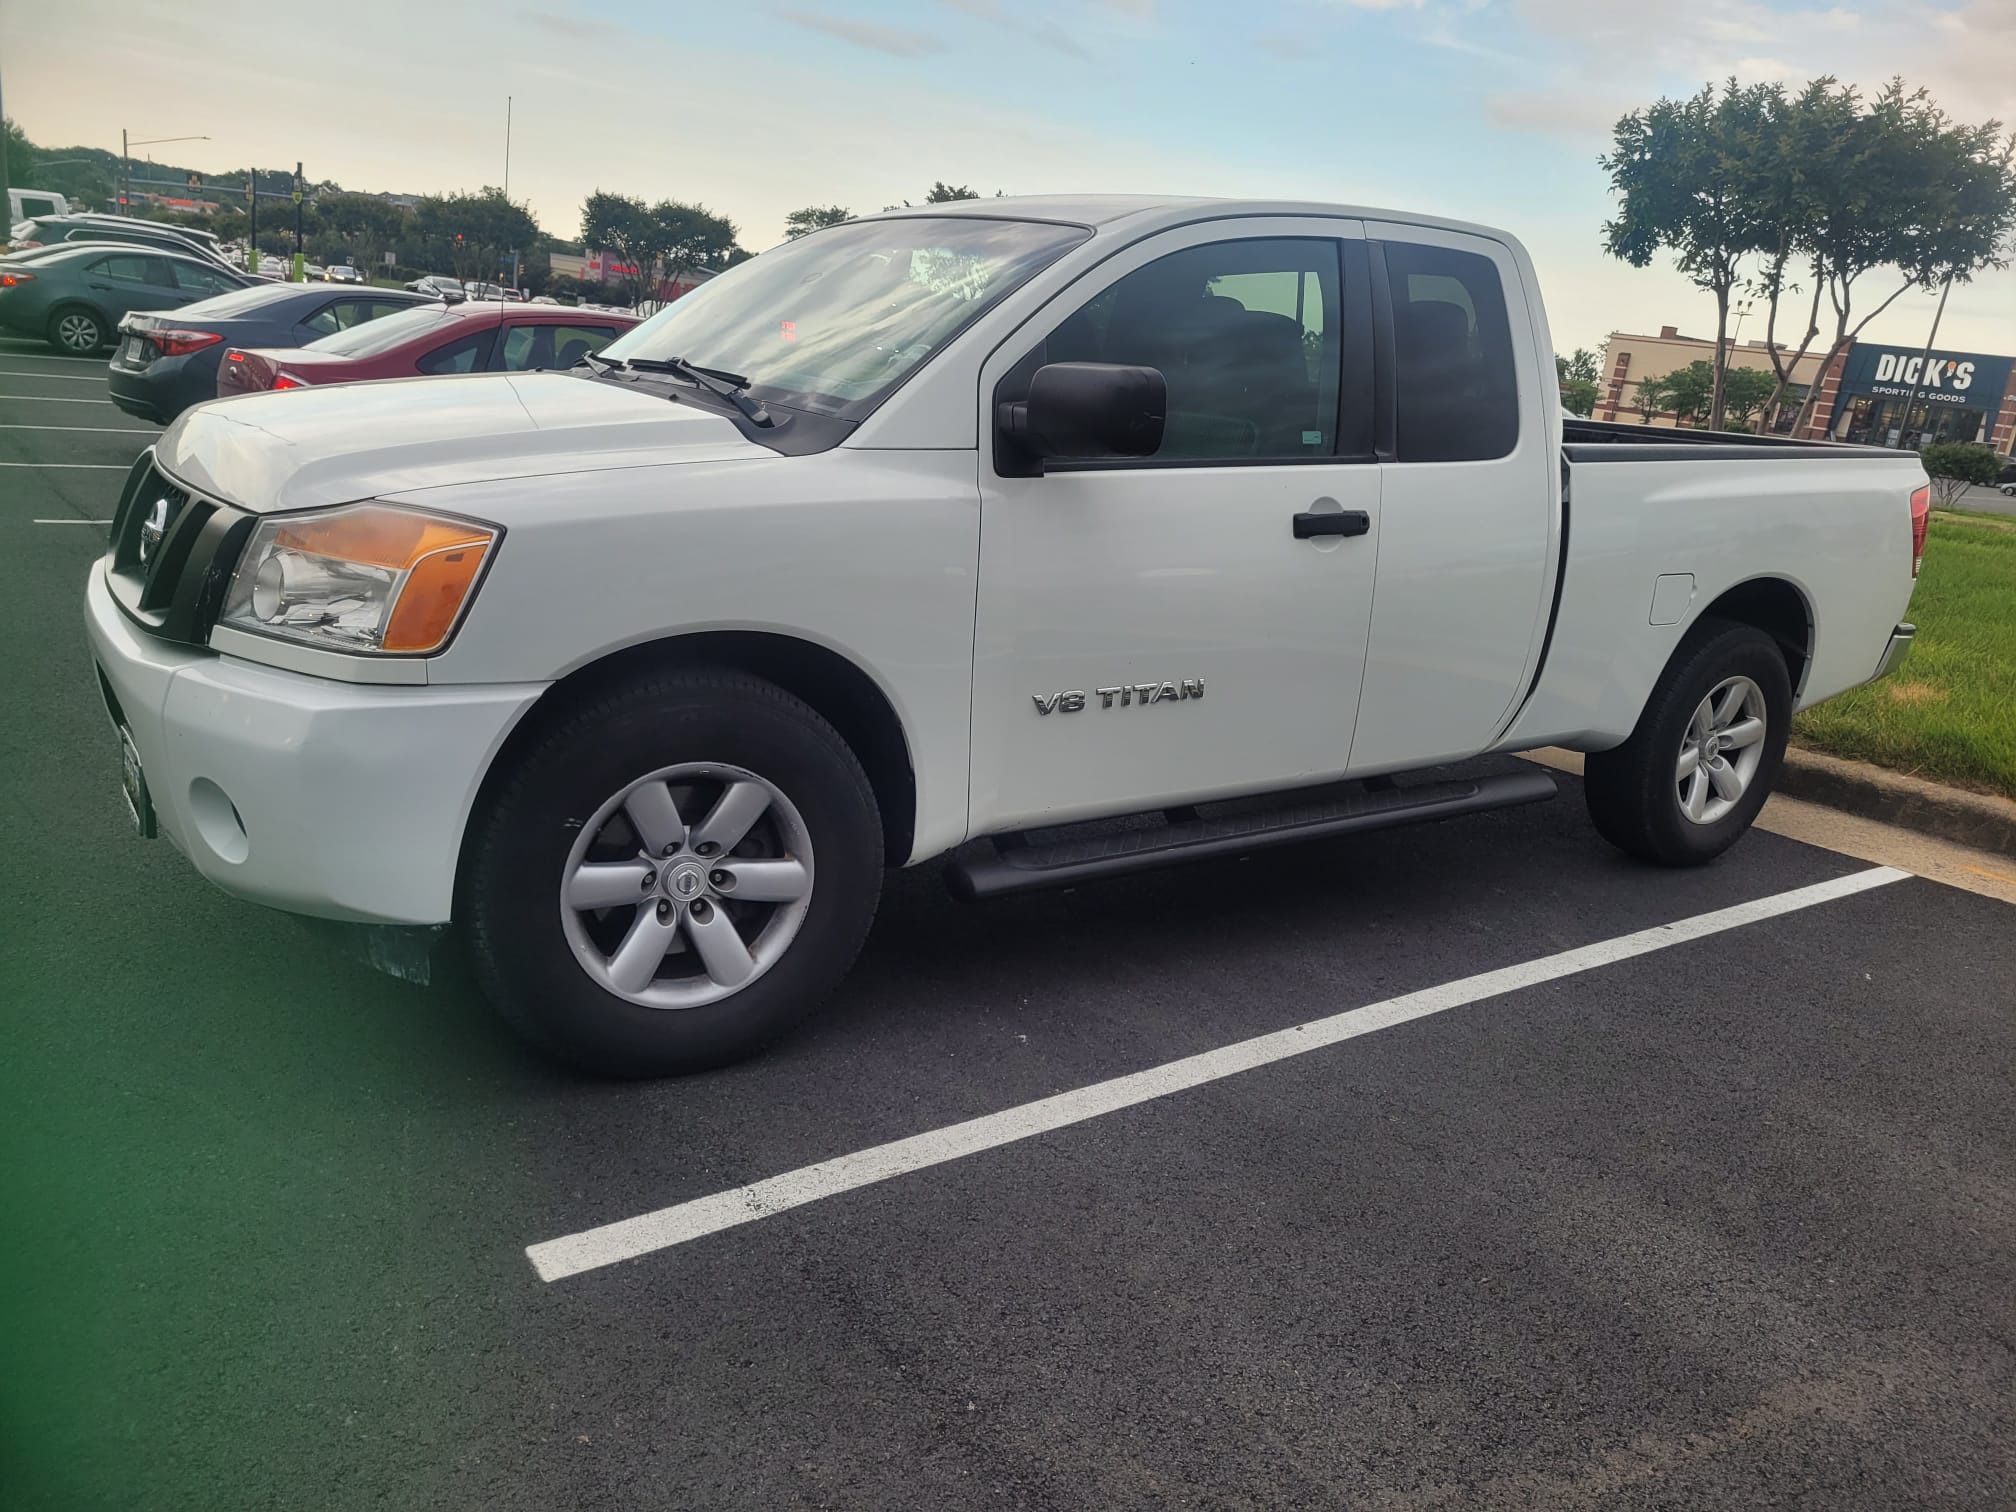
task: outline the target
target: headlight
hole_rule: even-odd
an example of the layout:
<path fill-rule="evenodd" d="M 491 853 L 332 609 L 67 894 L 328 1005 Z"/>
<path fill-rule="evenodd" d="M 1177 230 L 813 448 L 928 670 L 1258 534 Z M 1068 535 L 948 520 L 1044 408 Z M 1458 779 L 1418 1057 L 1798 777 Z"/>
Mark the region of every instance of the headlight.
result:
<path fill-rule="evenodd" d="M 272 517 L 259 522 L 236 569 L 220 623 L 338 651 L 370 653 L 425 653 L 443 646 L 468 605 L 482 569 L 501 532 L 494 527 L 380 504 L 363 504 L 305 514 Z"/>

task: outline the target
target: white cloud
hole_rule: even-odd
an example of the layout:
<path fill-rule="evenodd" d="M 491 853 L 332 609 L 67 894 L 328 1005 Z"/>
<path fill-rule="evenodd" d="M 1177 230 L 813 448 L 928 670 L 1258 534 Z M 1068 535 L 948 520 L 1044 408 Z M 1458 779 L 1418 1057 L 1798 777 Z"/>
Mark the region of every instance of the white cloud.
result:
<path fill-rule="evenodd" d="M 945 43 L 927 33 L 863 22 L 787 7 L 776 12 L 781 18 L 795 25 L 814 30 L 855 46 L 901 58 L 913 58 L 943 52 Z"/>

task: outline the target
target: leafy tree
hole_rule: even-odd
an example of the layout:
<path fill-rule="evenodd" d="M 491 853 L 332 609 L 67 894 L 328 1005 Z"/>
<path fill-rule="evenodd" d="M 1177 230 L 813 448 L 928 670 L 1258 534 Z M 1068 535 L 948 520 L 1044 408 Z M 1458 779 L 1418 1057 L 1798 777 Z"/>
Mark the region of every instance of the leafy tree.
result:
<path fill-rule="evenodd" d="M 635 270 L 618 278 L 625 304 L 634 304 L 642 296 L 646 280 L 659 254 L 658 228 L 649 209 L 641 200 L 597 190 L 584 201 L 581 238 L 585 246 L 613 254 L 617 261 Z"/>
<path fill-rule="evenodd" d="M 727 266 L 729 256 L 736 247 L 738 231 L 732 222 L 697 205 L 663 200 L 651 208 L 650 216 L 655 232 L 655 248 L 667 283 L 675 281 L 685 271 L 698 268 L 719 271 Z"/>
<path fill-rule="evenodd" d="M 1669 378 L 1649 378 L 1639 380 L 1633 385 L 1631 406 L 1639 415 L 1641 424 L 1649 424 L 1652 418 L 1669 408 L 1667 392 Z"/>
<path fill-rule="evenodd" d="M 1923 447 L 1920 457 L 1931 479 L 1939 505 L 1950 507 L 1970 485 L 1986 485 L 1994 483 L 2000 472 L 2001 460 L 1991 447 L 1977 443 L 1941 442 Z"/>
<path fill-rule="evenodd" d="M 1585 348 L 1577 348 L 1571 356 L 1564 357 L 1557 353 L 1555 357 L 1558 378 L 1563 381 L 1574 380 L 1597 384 L 1600 378 L 1600 360 L 1595 353 Z"/>
<path fill-rule="evenodd" d="M 1731 366 L 1724 373 L 1724 424 L 1727 428 L 1748 430 L 1753 417 L 1758 415 L 1777 389 L 1777 380 L 1771 370 Z"/>
<path fill-rule="evenodd" d="M 1559 387 L 1560 399 L 1564 409 L 1573 414 L 1583 416 L 1592 416 L 1598 393 L 1598 386 L 1593 380 L 1572 377 L 1561 380 Z"/>
<path fill-rule="evenodd" d="M 540 236 L 536 220 L 529 210 L 507 199 L 500 188 L 486 186 L 477 192 L 421 198 L 413 213 L 412 231 L 430 251 L 437 248 L 446 253 L 457 278 L 492 279 L 507 262 L 509 252 L 527 253 Z"/>
<path fill-rule="evenodd" d="M 1614 129 L 1613 151 L 1599 159 L 1621 201 L 1617 216 L 1604 227 L 1605 250 L 1636 267 L 1646 267 L 1660 250 L 1671 251 L 1689 280 L 1714 295 L 1717 309 L 1717 359 L 1711 366 L 1711 390 L 1706 413 L 1711 423 L 1720 422 L 1730 300 L 1745 258 L 1762 248 L 1765 233 L 1749 188 L 1774 93 L 1766 86 L 1739 87 L 1732 78 L 1719 90 L 1711 85 L 1684 101 L 1665 100 L 1621 118 Z"/>
<path fill-rule="evenodd" d="M 836 205 L 824 207 L 806 207 L 792 212 L 786 217 L 785 232 L 787 239 L 796 239 L 811 232 L 840 224 L 852 218 L 852 211 Z"/>
<path fill-rule="evenodd" d="M 946 203 L 980 198 L 979 193 L 968 186 L 951 186 L 942 181 L 935 181 L 933 186 L 926 196 L 924 203 L 929 204 Z"/>
<path fill-rule="evenodd" d="M 1713 364 L 1704 359 L 1695 361 L 1666 375 L 1661 384 L 1663 408 L 1671 410 L 1679 423 L 1698 428 L 1709 425 L 1715 395 L 1716 375 Z"/>

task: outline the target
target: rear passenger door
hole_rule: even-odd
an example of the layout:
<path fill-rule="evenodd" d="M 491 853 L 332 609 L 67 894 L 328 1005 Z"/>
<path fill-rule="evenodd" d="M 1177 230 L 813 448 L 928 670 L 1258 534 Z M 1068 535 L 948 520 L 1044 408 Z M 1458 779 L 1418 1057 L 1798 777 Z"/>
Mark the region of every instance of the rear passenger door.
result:
<path fill-rule="evenodd" d="M 103 300 L 114 319 L 134 311 L 162 311 L 189 302 L 192 296 L 178 286 L 170 259 L 138 249 L 130 252 L 111 253 L 94 260 L 86 277 L 91 290 Z"/>
<path fill-rule="evenodd" d="M 1488 746 L 1508 719 L 1538 657 L 1552 581 L 1559 502 L 1558 455 L 1533 378 L 1546 366 L 1518 262 L 1505 245 L 1480 236 L 1368 221 L 1366 231 L 1384 357 L 1379 421 L 1382 483 L 1377 592 L 1351 759 L 1354 771 L 1392 769 L 1474 754 Z"/>

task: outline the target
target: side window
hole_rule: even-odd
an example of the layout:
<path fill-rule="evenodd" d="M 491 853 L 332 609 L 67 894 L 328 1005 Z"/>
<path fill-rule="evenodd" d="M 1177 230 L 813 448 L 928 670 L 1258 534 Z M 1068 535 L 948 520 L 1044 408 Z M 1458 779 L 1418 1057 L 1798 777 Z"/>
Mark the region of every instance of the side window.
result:
<path fill-rule="evenodd" d="M 138 284 L 151 284 L 171 288 L 175 287 L 173 276 L 164 260 L 141 253 L 121 253 L 102 258 L 93 265 L 93 271 L 102 277 Z"/>
<path fill-rule="evenodd" d="M 552 349 L 550 327 L 526 324 L 509 326 L 504 333 L 500 366 L 507 371 L 525 371 L 549 366 Z"/>
<path fill-rule="evenodd" d="M 176 282 L 181 289 L 195 293 L 200 297 L 206 297 L 227 292 L 239 287 L 219 274 L 187 264 L 171 264 Z"/>
<path fill-rule="evenodd" d="M 435 375 L 469 373 L 478 370 L 489 348 L 491 332 L 481 331 L 459 338 L 424 355 L 417 360 L 415 369 L 422 374 Z"/>
<path fill-rule="evenodd" d="M 1081 361 L 1152 366 L 1163 372 L 1168 388 L 1168 415 L 1163 443 L 1154 460 L 1292 459 L 1333 454 L 1336 441 L 1341 343 L 1339 244 L 1326 238 L 1284 238 L 1216 243 L 1172 253 L 1123 277 L 1070 316 L 1018 368 L 1011 381 L 1023 381 L 1046 362 Z"/>
<path fill-rule="evenodd" d="M 357 326 L 402 307 L 384 302 L 360 299 L 338 299 L 322 306 L 299 323 L 300 328 L 318 338 Z"/>
<path fill-rule="evenodd" d="M 1519 426 L 1516 373 L 1504 295 L 1496 264 L 1481 254 L 1391 241 L 1384 245 L 1395 339 L 1396 452 L 1400 463 L 1487 460 L 1508 455 L 1517 443 Z"/>
<path fill-rule="evenodd" d="M 572 367 L 584 357 L 598 352 L 618 335 L 616 328 L 609 326 L 580 326 L 568 325 L 551 328 L 553 333 L 553 367 L 561 371 Z"/>

